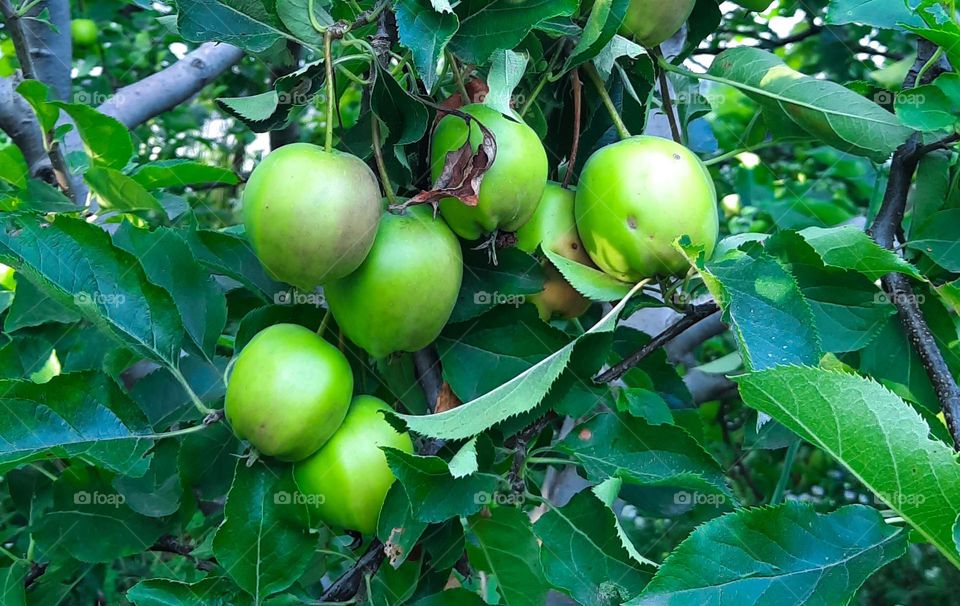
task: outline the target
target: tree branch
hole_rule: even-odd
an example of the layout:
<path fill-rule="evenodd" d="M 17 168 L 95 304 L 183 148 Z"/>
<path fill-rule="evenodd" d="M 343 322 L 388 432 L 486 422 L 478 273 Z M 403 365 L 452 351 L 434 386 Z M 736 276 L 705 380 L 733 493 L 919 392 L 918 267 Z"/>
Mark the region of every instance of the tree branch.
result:
<path fill-rule="evenodd" d="M 44 82 L 51 87 L 55 97 L 64 101 L 71 101 L 72 95 L 71 77 L 72 59 L 72 52 L 70 6 L 69 0 L 45 0 L 28 12 L 27 17 L 38 17 L 45 8 L 48 12 L 48 18 L 50 25 L 37 19 L 24 19 L 22 24 L 35 74 L 34 78 Z"/>
<path fill-rule="evenodd" d="M 923 316 L 918 299 L 908 278 L 904 274 L 892 273 L 882 277 L 881 284 L 896 307 L 901 324 L 909 340 L 918 354 L 937 395 L 956 450 L 960 449 L 960 390 Z M 869 232 L 878 244 L 888 249 L 893 249 L 897 235 L 901 229 L 910 187 L 921 157 L 930 147 L 921 146 L 919 134 L 913 136 L 896 150 L 891 163 L 890 174 L 881 206 Z M 921 69 L 936 52 L 936 46 L 922 39 L 918 43 L 918 58 L 904 81 L 904 90 L 917 86 Z M 924 74 L 924 82 L 937 76 L 938 69 L 933 69 Z M 949 138 L 932 146 L 937 149 L 945 141 L 950 144 Z"/>
<path fill-rule="evenodd" d="M 719 307 L 713 302 L 695 306 L 678 321 L 656 336 L 647 344 L 617 364 L 595 377 L 594 381 L 598 383 L 607 383 L 617 380 L 655 351 L 669 342 L 697 323 L 719 311 Z"/>

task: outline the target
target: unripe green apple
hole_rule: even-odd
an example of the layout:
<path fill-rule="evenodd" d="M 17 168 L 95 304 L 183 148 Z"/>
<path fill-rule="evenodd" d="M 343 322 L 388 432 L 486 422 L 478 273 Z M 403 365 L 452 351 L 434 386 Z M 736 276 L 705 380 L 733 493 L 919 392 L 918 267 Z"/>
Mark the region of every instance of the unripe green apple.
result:
<path fill-rule="evenodd" d="M 517 233 L 517 248 L 529 253 L 535 252 L 538 247 L 590 267 L 595 267 L 586 251 L 577 231 L 575 216 L 575 193 L 554 182 L 548 182 L 535 214 Z M 546 277 L 543 291 L 529 298 L 537 307 L 541 318 L 547 321 L 555 317 L 570 319 L 581 316 L 589 307 L 591 302 L 574 289 L 548 259 L 543 264 Z"/>
<path fill-rule="evenodd" d="M 81 47 L 93 45 L 96 41 L 98 37 L 98 29 L 95 21 L 89 19 L 80 18 L 71 20 L 71 37 L 74 44 Z"/>
<path fill-rule="evenodd" d="M 688 261 L 672 245 L 677 238 L 688 235 L 694 245 L 702 246 L 709 258 L 717 242 L 719 227 L 716 191 L 708 169 L 690 150 L 672 141 L 651 136 L 638 136 L 623 140 L 600 149 L 589 158 L 582 172 L 576 196 L 575 208 L 578 231 L 588 253 L 595 264 L 608 274 L 627 282 L 637 282 L 643 279 L 680 273 L 688 269 Z"/>
<path fill-rule="evenodd" d="M 742 7 L 752 11 L 761 12 L 765 11 L 772 4 L 773 0 L 732 0 L 737 4 Z"/>
<path fill-rule="evenodd" d="M 381 221 L 374 245 L 366 259 L 354 273 L 327 284 L 324 290 L 330 311 L 348 338 L 376 358 L 383 358 L 396 351 L 416 351 L 425 347 L 435 340 L 449 319 L 457 300 L 463 273 L 462 255 L 459 241 L 441 217 L 434 218 L 430 208 L 419 206 L 407 209 L 402 215 L 387 213 Z"/>
<path fill-rule="evenodd" d="M 339 350 L 305 327 L 292 324 L 277 324 L 260 331 L 244 348 L 237 359 L 229 379 L 225 404 L 225 414 L 237 436 L 250 442 L 260 453 L 290 462 L 301 460 L 312 454 L 332 436 L 347 414 L 353 390 L 353 375 L 348 361 Z"/>
<path fill-rule="evenodd" d="M 659 45 L 677 33 L 692 13 L 697 0 L 632 0 L 629 6 L 620 31 L 622 35 L 634 38 L 638 43 L 647 48 L 651 48 Z"/>
<path fill-rule="evenodd" d="M 397 432 L 383 416 L 381 411 L 390 410 L 389 406 L 379 398 L 363 395 L 355 398 L 343 423 L 330 440 L 314 455 L 294 465 L 294 475 L 299 490 L 310 497 L 309 501 L 318 520 L 333 527 L 355 530 L 368 535 L 375 532 L 380 512 L 390 487 L 395 478 L 380 447 L 389 447 L 409 453 L 413 453 L 413 445 L 408 434 Z"/>
<path fill-rule="evenodd" d="M 496 158 L 482 180 L 477 207 L 470 207 L 455 198 L 446 198 L 440 202 L 440 212 L 453 231 L 464 239 L 475 240 L 485 234 L 499 230 L 514 232 L 524 225 L 534 213 L 545 186 L 548 168 L 546 153 L 539 138 L 531 128 L 521 121 L 516 121 L 485 105 L 471 104 L 460 109 L 474 117 L 493 133 L 497 146 Z M 438 123 L 433 135 L 431 151 L 431 175 L 435 181 L 442 172 L 447 154 L 462 147 L 467 140 L 468 128 L 464 120 L 458 116 L 448 115 Z M 470 123 L 469 132 L 471 144 L 476 151 L 482 140 L 482 132 L 476 124 Z"/>
<path fill-rule="evenodd" d="M 251 174 L 243 195 L 244 222 L 251 243 L 262 264 L 274 277 L 306 291 L 349 274 L 359 266 L 371 248 L 382 212 L 380 191 L 376 178 L 368 166 L 355 156 L 334 150 L 330 152 L 312 144 L 294 143 L 280 148 L 267 155 Z"/>

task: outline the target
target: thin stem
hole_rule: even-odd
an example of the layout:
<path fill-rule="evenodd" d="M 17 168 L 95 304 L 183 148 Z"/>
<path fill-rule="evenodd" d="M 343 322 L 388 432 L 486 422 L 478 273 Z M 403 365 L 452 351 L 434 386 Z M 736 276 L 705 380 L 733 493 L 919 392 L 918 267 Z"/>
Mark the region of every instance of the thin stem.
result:
<path fill-rule="evenodd" d="M 203 404 L 203 403 L 184 377 L 180 370 L 171 366 L 169 369 L 171 373 L 177 381 L 183 387 L 191 401 L 200 413 L 206 416 L 213 414 L 215 411 Z"/>
<path fill-rule="evenodd" d="M 595 86 L 600 97 L 621 139 L 629 138 L 631 135 L 619 114 L 607 91 L 604 83 L 596 69 L 592 63 L 588 63 L 584 65 L 584 70 Z"/>
<path fill-rule="evenodd" d="M 918 72 L 916 80 L 916 85 L 919 86 L 923 81 L 925 74 L 934 66 L 939 62 L 944 52 L 942 48 L 938 47 L 936 51 L 927 61 Z"/>
<path fill-rule="evenodd" d="M 730 151 L 723 154 L 703 161 L 706 166 L 711 166 L 722 163 L 741 154 L 760 150 L 780 144 L 783 141 L 765 141 L 754 145 Z"/>
<path fill-rule="evenodd" d="M 326 329 L 329 324 L 329 320 L 332 314 L 328 310 L 324 315 L 318 328 L 316 332 L 318 336 L 322 338 L 324 333 Z"/>
<path fill-rule="evenodd" d="M 376 164 L 384 192 L 390 206 L 395 206 L 397 202 L 393 189 L 385 164 L 381 147 L 381 134 L 379 120 L 376 116 L 373 116 L 371 121 L 372 139 L 372 146 Z"/>
<path fill-rule="evenodd" d="M 332 32 L 328 29 L 324 35 L 324 57 L 326 73 L 327 102 L 326 117 L 325 151 L 329 153 L 333 151 L 333 121 L 335 98 L 334 73 L 332 59 Z"/>
<path fill-rule="evenodd" d="M 663 69 L 658 69 L 658 78 L 662 101 L 662 108 L 668 119 L 669 124 L 674 141 L 679 144 L 683 144 L 682 136 L 678 122 L 678 118 L 674 111 L 669 89 L 669 83 L 666 71 Z M 659 59 L 663 59 L 663 55 L 659 45 L 654 51 L 654 55 Z"/>
<path fill-rule="evenodd" d="M 551 81 L 552 71 L 565 46 L 561 43 L 560 46 L 551 59 L 541 78 L 522 107 L 519 113 L 521 119 L 534 103 L 547 82 Z"/>
<path fill-rule="evenodd" d="M 0 545 L 0 554 L 6 555 L 8 557 L 12 560 L 16 562 L 23 560 L 24 559 L 17 556 L 5 548 Z"/>
<path fill-rule="evenodd" d="M 582 85 L 579 75 L 579 68 L 574 68 L 571 72 L 571 93 L 573 97 L 573 133 L 570 153 L 567 162 L 567 167 L 562 184 L 563 189 L 568 189 L 576 164 L 580 139 L 580 130 L 582 99 Z"/>
<path fill-rule="evenodd" d="M 471 103 L 471 99 L 469 93 L 466 88 L 460 69 L 452 52 L 446 50 L 446 56 L 447 60 L 450 64 L 455 82 L 462 97 L 463 103 L 465 105 Z"/>
<path fill-rule="evenodd" d="M 368 86 L 372 84 L 372 82 L 364 79 L 354 74 L 348 69 L 340 65 L 336 65 L 337 71 L 351 81 L 357 84 L 362 87 Z"/>
<path fill-rule="evenodd" d="M 793 465 L 802 440 L 796 439 L 788 448 L 784 461 L 780 477 L 770 501 L 770 505 L 779 505 L 783 500 Z"/>
<path fill-rule="evenodd" d="M 197 425 L 191 426 L 186 428 L 153 434 L 144 435 L 142 438 L 158 440 L 186 435 L 198 432 L 206 429 L 209 425 L 202 423 Z"/>
<path fill-rule="evenodd" d="M 57 481 L 58 477 L 44 468 L 38 464 L 32 462 L 31 467 L 52 481 Z"/>
<path fill-rule="evenodd" d="M 535 464 L 554 465 L 560 465 L 565 466 L 573 464 L 572 460 L 558 458 L 542 457 L 527 457 L 527 463 Z"/>

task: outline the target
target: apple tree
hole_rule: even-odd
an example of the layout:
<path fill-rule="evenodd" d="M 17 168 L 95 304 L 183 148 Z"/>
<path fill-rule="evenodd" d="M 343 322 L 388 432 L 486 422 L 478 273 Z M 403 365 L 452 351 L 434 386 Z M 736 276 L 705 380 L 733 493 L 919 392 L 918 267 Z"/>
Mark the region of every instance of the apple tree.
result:
<path fill-rule="evenodd" d="M 307 604 L 444 605 L 952 604 L 960 576 L 960 321 L 960 77 L 960 23 L 954 0 L 157 0 L 0 0 L 0 591 L 2 604 L 267 605 Z"/>

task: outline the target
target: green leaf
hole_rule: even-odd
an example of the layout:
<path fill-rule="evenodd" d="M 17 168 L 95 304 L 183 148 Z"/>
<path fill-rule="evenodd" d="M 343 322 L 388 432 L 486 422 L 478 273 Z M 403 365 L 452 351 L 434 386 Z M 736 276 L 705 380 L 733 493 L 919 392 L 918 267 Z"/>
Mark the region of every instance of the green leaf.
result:
<path fill-rule="evenodd" d="M 17 218 L 18 228 L 0 231 L 0 260 L 15 268 L 57 301 L 77 308 L 83 316 L 145 357 L 176 367 L 179 355 L 183 329 L 177 310 L 168 294 L 147 281 L 136 258 L 112 245 L 108 235 L 97 226 L 81 220 L 60 216 L 50 224 L 39 218 L 23 216 Z M 89 262 L 78 263 L 81 258 Z"/>
<path fill-rule="evenodd" d="M 598 482 L 611 478 L 619 478 L 629 483 L 644 486 L 663 486 L 714 495 L 730 495 L 723 473 L 716 461 L 683 429 L 670 425 L 654 426 L 642 420 L 612 413 L 599 413 L 588 422 L 578 427 L 555 447 L 560 451 L 569 455 L 585 469 L 587 479 Z"/>
<path fill-rule="evenodd" d="M 107 210 L 130 211 L 147 210 L 165 214 L 163 207 L 145 188 L 132 178 L 112 168 L 100 167 L 92 167 L 84 174 L 84 179 L 98 199 L 102 207 Z"/>
<path fill-rule="evenodd" d="M 897 94 L 895 98 L 895 112 L 902 123 L 908 127 L 925 132 L 934 132 L 950 128 L 956 123 L 955 110 L 955 105 L 940 88 L 932 84 L 917 87 Z"/>
<path fill-rule="evenodd" d="M 4 320 L 3 327 L 5 332 L 10 333 L 25 327 L 39 326 L 51 322 L 70 324 L 80 321 L 80 316 L 74 308 L 63 305 L 47 295 L 25 278 L 21 277 L 18 281 L 13 302 Z"/>
<path fill-rule="evenodd" d="M 477 449 L 477 439 L 475 436 L 463 444 L 449 462 L 449 468 L 451 475 L 455 478 L 465 477 L 477 472 L 479 468 Z"/>
<path fill-rule="evenodd" d="M 477 515 L 469 521 L 469 529 L 476 538 L 476 547 L 467 551 L 473 569 L 488 571 L 496 576 L 499 591 L 505 603 L 511 606 L 541 606 L 545 603 L 548 587 L 539 559 L 539 549 L 527 516 L 520 508 L 498 507 L 490 510 L 490 515 Z"/>
<path fill-rule="evenodd" d="M 175 159 L 155 161 L 140 166 L 131 174 L 132 179 L 148 190 L 212 184 L 237 185 L 239 181 L 237 175 L 231 170 L 190 160 Z"/>
<path fill-rule="evenodd" d="M 460 20 L 460 27 L 450 43 L 457 55 L 466 61 L 479 65 L 486 64 L 491 55 L 497 50 L 515 48 L 539 22 L 555 17 L 572 15 L 578 7 L 578 0 L 465 0 L 456 6 L 456 12 Z"/>
<path fill-rule="evenodd" d="M 742 397 L 748 405 L 767 414 L 842 463 L 865 485 L 929 540 L 955 565 L 960 564 L 960 557 L 952 539 L 952 526 L 960 509 L 960 470 L 955 455 L 947 445 L 931 438 L 929 428 L 917 412 L 892 393 L 872 380 L 853 375 L 803 367 L 779 367 L 737 378 Z"/>
<path fill-rule="evenodd" d="M 318 539 L 308 531 L 306 506 L 297 500 L 289 498 L 295 487 L 290 466 L 269 466 L 261 461 L 250 468 L 242 460 L 236 465 L 236 474 L 228 496 L 224 511 L 224 520 L 217 530 L 213 543 L 214 555 L 233 580 L 259 603 L 270 594 L 284 590 L 296 581 L 304 572 L 312 557 Z"/>
<path fill-rule="evenodd" d="M 184 230 L 182 234 L 197 259 L 213 273 L 229 277 L 239 282 L 266 301 L 275 302 L 275 296 L 289 288 L 269 277 L 256 256 L 248 240 L 243 237 L 226 232 L 207 230 Z"/>
<path fill-rule="evenodd" d="M 622 36 L 615 35 L 601 50 L 594 59 L 594 64 L 605 83 L 610 77 L 618 59 L 625 56 L 632 59 L 647 55 L 646 50 L 638 44 Z"/>
<path fill-rule="evenodd" d="M 546 578 L 553 587 L 563 592 L 584 606 L 605 606 L 612 603 L 621 603 L 638 594 L 651 578 L 651 573 L 641 570 L 623 543 L 618 531 L 619 523 L 613 510 L 590 488 L 577 493 L 563 508 L 551 506 L 534 525 L 534 532 L 541 542 L 540 559 Z"/>
<path fill-rule="evenodd" d="M 435 456 L 418 456 L 390 448 L 383 448 L 392 471 L 402 485 L 409 501 L 414 519 L 427 523 L 435 523 L 458 517 L 469 516 L 480 510 L 483 506 L 492 502 L 500 481 L 498 476 L 477 473 L 461 478 L 453 478 L 445 460 Z"/>
<path fill-rule="evenodd" d="M 491 58 L 490 69 L 487 78 L 487 82 L 489 89 L 483 103 L 505 115 L 516 117 L 516 113 L 512 107 L 513 92 L 522 79 L 525 72 L 529 59 L 527 55 L 508 50 L 496 50 Z"/>
<path fill-rule="evenodd" d="M 579 292 L 591 300 L 604 302 L 622 299 L 630 290 L 632 285 L 622 282 L 595 268 L 587 266 L 566 258 L 547 249 L 543 249 L 544 254 L 557 268 L 566 280 Z"/>
<path fill-rule="evenodd" d="M 453 409 L 441 413 L 423 416 L 397 415 L 405 421 L 410 429 L 423 435 L 448 439 L 463 439 L 471 437 L 509 418 L 529 411 L 539 404 L 566 367 L 581 335 L 567 345 L 509 381 L 482 396 Z M 612 332 L 620 313 L 630 297 L 640 289 L 639 285 L 584 335 Z"/>
<path fill-rule="evenodd" d="M 231 601 L 233 590 L 231 584 L 222 577 L 209 577 L 194 583 L 186 583 L 177 580 L 154 578 L 143 580 L 127 591 L 126 598 L 137 606 L 206 606 L 227 606 Z"/>
<path fill-rule="evenodd" d="M 464 267 L 463 280 L 456 305 L 449 321 L 450 325 L 472 319 L 499 305 L 513 305 L 522 304 L 526 296 L 540 293 L 544 287 L 544 275 L 539 261 L 515 247 L 498 251 L 498 265 L 490 264 L 487 253 L 468 249 L 463 251 Z"/>
<path fill-rule="evenodd" d="M 110 484 L 105 474 L 76 462 L 62 472 L 54 485 L 53 507 L 41 515 L 34 536 L 43 553 L 65 554 L 82 562 L 101 563 L 144 552 L 168 529 L 168 524 L 161 520 L 140 515 L 126 505 L 123 498 Z"/>
<path fill-rule="evenodd" d="M 886 300 L 886 296 L 871 279 L 856 271 L 825 266 L 821 256 L 799 233 L 788 231 L 780 231 L 768 239 L 764 245 L 765 250 L 787 264 L 790 272 L 794 275 L 803 294 L 810 305 L 818 333 L 824 350 L 837 353 L 862 350 L 883 330 L 888 318 L 896 312 L 895 308 Z M 833 256 L 831 249 L 827 247 L 822 249 L 829 259 Z"/>
<path fill-rule="evenodd" d="M 114 118 L 101 113 L 88 105 L 76 103 L 52 102 L 67 112 L 73 120 L 86 152 L 94 165 L 117 169 L 123 169 L 134 155 L 134 149 L 130 133 L 126 126 Z"/>
<path fill-rule="evenodd" d="M 790 603 L 819 604 L 848 604 L 867 578 L 886 564 L 900 557 L 906 550 L 906 533 L 887 524 L 875 509 L 857 505 L 844 507 L 827 515 L 817 514 L 811 505 L 789 503 L 778 507 L 744 510 L 715 519 L 698 528 L 669 556 L 645 590 L 628 605 L 733 603 L 763 606 Z"/>
<path fill-rule="evenodd" d="M 394 5 L 396 16 L 400 43 L 412 52 L 414 63 L 427 91 L 432 91 L 438 79 L 438 63 L 446 47 L 459 27 L 459 19 L 452 11 L 448 2 L 443 2 L 445 7 L 434 10 L 426 0 L 395 0 Z"/>
<path fill-rule="evenodd" d="M 494 389 L 535 365 L 567 344 L 569 337 L 561 331 L 544 323 L 532 305 L 522 304 L 514 308 L 504 307 L 485 314 L 467 330 L 463 325 L 447 327 L 437 341 L 438 351 L 442 363 L 444 379 L 449 383 L 454 393 L 463 401 L 470 401 Z M 484 368 L 484 373 L 477 373 L 476 368 Z"/>
<path fill-rule="evenodd" d="M 925 280 L 915 267 L 894 253 L 880 246 L 861 230 L 850 226 L 828 228 L 810 227 L 799 232 L 802 237 L 813 247 L 827 266 L 858 271 L 874 282 L 890 272 L 902 273 L 919 280 Z"/>
<path fill-rule="evenodd" d="M 25 188 L 27 184 L 27 179 L 29 176 L 29 167 L 21 151 L 16 145 L 10 144 L 0 146 L 0 179 L 9 183 L 15 187 L 20 188 Z"/>
<path fill-rule="evenodd" d="M 760 104 L 769 122 L 794 123 L 809 134 L 843 151 L 883 162 L 914 132 L 900 123 L 896 116 L 840 84 L 807 76 L 790 68 L 776 55 L 760 49 L 741 47 L 722 52 L 712 64 L 708 73 L 724 83 L 737 87 Z"/>
<path fill-rule="evenodd" d="M 412 606 L 484 606 L 486 604 L 478 594 L 462 587 L 455 587 L 457 588 L 448 589 L 420 599 L 412 604 Z"/>
<path fill-rule="evenodd" d="M 672 425 L 674 421 L 672 414 L 668 405 L 660 395 L 653 391 L 641 388 L 626 388 L 621 391 L 618 397 L 617 404 L 618 410 L 642 419 L 652 425 Z"/>
<path fill-rule="evenodd" d="M 956 65 L 960 60 L 960 26 L 952 19 L 948 18 L 936 23 L 933 19 L 926 20 L 928 27 L 905 26 L 905 29 L 932 42 L 944 50 L 951 65 Z"/>
<path fill-rule="evenodd" d="M 831 0 L 828 5 L 827 16 L 827 23 L 839 25 L 851 23 L 855 23 L 887 29 L 900 29 L 899 24 L 921 25 L 923 21 L 912 12 L 904 0 L 884 1 L 878 2 L 874 0 Z"/>
<path fill-rule="evenodd" d="M 59 117 L 60 110 L 58 106 L 49 103 L 49 87 L 41 81 L 28 79 L 23 81 L 17 86 L 16 90 L 32 107 L 37 117 L 41 129 L 45 132 L 50 132 L 56 127 L 56 123 Z"/>
<path fill-rule="evenodd" d="M 210 274 L 199 265 L 187 244 L 177 230 L 161 227 L 152 232 L 134 227 L 130 222 L 124 222 L 113 236 L 114 244 L 137 258 L 144 269 L 148 280 L 167 291 L 174 300 L 187 333 L 205 355 L 212 356 L 225 323 L 227 314 L 225 295 Z"/>
<path fill-rule="evenodd" d="M 388 69 L 384 68 L 376 61 L 376 78 L 371 93 L 371 108 L 375 115 L 390 129 L 384 143 L 394 145 L 403 145 L 419 141 L 425 133 L 429 119 L 429 114 L 425 106 L 408 92 L 393 76 Z"/>
<path fill-rule="evenodd" d="M 956 246 L 960 227 L 960 209 L 952 208 L 934 212 L 923 224 L 915 226 L 911 231 L 910 238 L 908 245 L 911 249 L 923 252 L 939 265 L 952 272 L 960 271 L 960 247 Z"/>
<path fill-rule="evenodd" d="M 150 427 L 137 408 L 105 374 L 77 373 L 57 376 L 41 386 L 28 381 L 0 381 L 1 402 L 6 413 L 0 422 L 0 473 L 35 460 L 80 457 L 105 469 L 135 477 L 143 475 L 147 470 L 150 460 L 147 454 L 152 444 Z"/>
<path fill-rule="evenodd" d="M 158 518 L 173 515 L 179 510 L 181 504 L 182 488 L 178 471 L 179 444 L 175 440 L 167 439 L 159 442 L 155 445 L 147 472 L 140 477 L 120 476 L 114 478 L 113 485 L 131 509 L 144 516 Z"/>
<path fill-rule="evenodd" d="M 217 104 L 228 113 L 240 120 L 254 132 L 263 132 L 283 128 L 290 122 L 293 108 L 309 105 L 323 87 L 325 79 L 325 69 L 321 60 L 308 64 L 296 71 L 277 79 L 274 84 L 274 90 L 246 97 L 224 97 L 216 99 Z"/>
<path fill-rule="evenodd" d="M 603 50 L 618 32 L 622 24 L 628 8 L 631 4 L 630 0 L 597 0 L 593 5 L 586 24 L 575 47 L 568 57 L 564 67 L 564 72 L 594 58 Z"/>
<path fill-rule="evenodd" d="M 794 278 L 774 259 L 761 251 L 750 255 L 737 251 L 705 266 L 701 272 L 710 291 L 722 306 L 732 328 L 741 344 L 741 353 L 747 366 L 756 370 L 780 364 L 818 364 L 822 354 L 813 315 Z"/>
<path fill-rule="evenodd" d="M 249 52 L 255 53 L 264 52 L 282 38 L 282 31 L 277 28 L 275 23 L 269 25 L 215 0 L 175 0 L 178 9 L 177 24 L 180 35 L 185 39 L 192 42 L 220 41 L 235 45 Z"/>
<path fill-rule="evenodd" d="M 0 569 L 0 602 L 6 606 L 27 606 L 25 588 L 25 580 L 30 568 L 30 564 L 25 560 L 19 560 L 7 567 Z"/>
<path fill-rule="evenodd" d="M 276 11 L 279 18 L 287 29 L 300 40 L 321 48 L 323 44 L 323 34 L 317 27 L 325 28 L 333 24 L 334 20 L 326 8 L 332 3 L 327 0 L 278 0 L 276 4 Z M 309 14 L 312 9 L 313 15 Z"/>
<path fill-rule="evenodd" d="M 407 559 L 427 528 L 429 524 L 417 520 L 413 513 L 410 501 L 401 482 L 395 482 L 390 488 L 380 512 L 377 530 L 377 536 L 389 550 L 391 567 L 397 568 Z"/>

